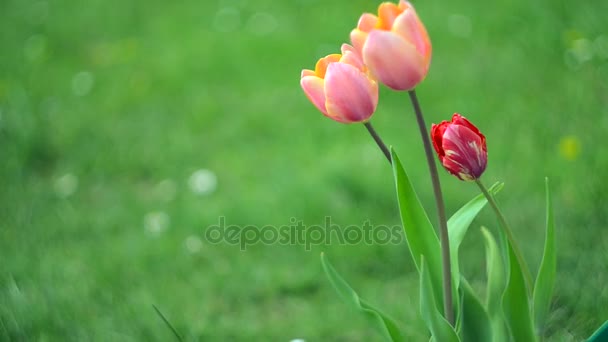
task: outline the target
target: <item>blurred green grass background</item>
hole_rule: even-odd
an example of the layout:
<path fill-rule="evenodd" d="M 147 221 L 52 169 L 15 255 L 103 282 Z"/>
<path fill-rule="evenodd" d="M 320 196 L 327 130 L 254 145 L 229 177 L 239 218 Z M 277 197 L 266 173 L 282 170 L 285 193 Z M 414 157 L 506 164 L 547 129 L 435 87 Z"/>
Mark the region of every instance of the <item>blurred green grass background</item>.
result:
<path fill-rule="evenodd" d="M 156 304 L 188 340 L 379 340 L 374 328 L 335 297 L 320 268 L 319 255 L 322 250 L 364 298 L 382 307 L 409 326 L 412 340 L 427 340 L 418 315 L 417 278 L 405 245 L 314 246 L 309 252 L 303 246 L 255 245 L 244 251 L 226 244 L 212 245 L 204 240 L 205 229 L 224 217 L 229 225 L 289 225 L 293 217 L 307 225 L 322 224 L 328 215 L 334 224 L 399 224 L 390 169 L 361 125 L 340 125 L 321 116 L 298 88 L 300 69 L 313 67 L 318 58 L 337 51 L 363 11 L 375 11 L 378 1 L 265 0 L 201 1 L 49 1 L 5 0 L 0 3 L 0 197 L 0 340 L 79 341 L 170 340 L 171 334 L 151 307 Z M 534 272 L 538 266 L 544 235 L 544 176 L 551 178 L 558 225 L 558 282 L 547 336 L 554 341 L 579 341 L 608 318 L 608 243 L 606 206 L 608 154 L 604 140 L 608 131 L 608 2 L 550 0 L 497 2 L 421 0 L 414 2 L 432 37 L 434 52 L 431 72 L 417 91 L 429 123 L 448 119 L 456 110 L 474 121 L 488 137 L 489 161 L 485 182 L 503 181 L 507 184 L 499 197 Z M 430 215 L 434 215 L 431 189 L 415 123 L 406 95 L 383 90 L 374 125 L 387 142 L 396 147 Z M 466 273 L 478 286 L 484 279 L 483 250 L 479 226 L 496 227 L 492 214 L 485 210 L 473 224 L 461 252 Z M 476 194 L 474 185 L 461 182 L 441 172 L 449 213 Z"/>

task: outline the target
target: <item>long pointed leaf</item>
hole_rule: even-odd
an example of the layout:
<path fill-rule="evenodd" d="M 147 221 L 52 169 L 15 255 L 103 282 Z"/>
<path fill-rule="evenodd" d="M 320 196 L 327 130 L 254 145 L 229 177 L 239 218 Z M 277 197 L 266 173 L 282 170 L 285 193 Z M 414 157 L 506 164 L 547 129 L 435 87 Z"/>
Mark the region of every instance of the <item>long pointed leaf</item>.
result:
<path fill-rule="evenodd" d="M 591 337 L 588 338 L 586 342 L 603 342 L 608 341 L 608 321 L 606 321 L 602 326 L 595 331 Z"/>
<path fill-rule="evenodd" d="M 556 265 L 556 248 L 555 227 L 552 204 L 548 179 L 545 180 L 546 192 L 546 235 L 543 255 L 535 285 L 533 297 L 534 301 L 534 310 L 535 326 L 538 334 L 542 335 L 543 328 L 549 311 L 555 281 Z"/>
<path fill-rule="evenodd" d="M 423 255 L 426 261 L 431 282 L 434 298 L 436 298 L 437 309 L 442 310 L 443 306 L 442 277 L 442 270 L 440 244 L 434 229 L 410 182 L 408 177 L 395 151 L 391 148 L 392 161 L 400 213 L 405 236 L 414 262 L 419 272 L 421 271 L 421 259 Z"/>
<path fill-rule="evenodd" d="M 532 319 L 530 311 L 530 304 L 527 290 L 522 270 L 511 244 L 507 240 L 507 245 L 509 261 L 507 284 L 503 297 L 502 304 L 505 317 L 514 341 L 518 341 L 533 342 L 537 340 L 534 331 Z"/>
<path fill-rule="evenodd" d="M 483 194 L 479 194 L 467 203 L 451 216 L 447 223 L 448 224 L 450 247 L 452 276 L 455 288 L 459 289 L 459 282 L 461 278 L 459 270 L 459 256 L 458 254 L 459 248 L 467 232 L 470 225 L 474 219 L 484 207 L 487 203 L 487 200 Z M 503 188 L 504 183 L 498 182 L 490 187 L 489 192 L 495 195 Z"/>
<path fill-rule="evenodd" d="M 365 314 L 370 319 L 376 323 L 384 337 L 385 337 L 387 341 L 403 341 L 407 340 L 405 335 L 400 329 L 398 324 L 391 318 L 359 297 L 358 295 L 341 276 L 340 276 L 327 259 L 323 252 L 321 255 L 321 262 L 324 270 L 330 282 L 338 294 L 350 305 L 357 310 Z"/>
<path fill-rule="evenodd" d="M 506 284 L 506 272 L 500 250 L 496 241 L 489 231 L 483 226 L 481 230 L 485 240 L 486 251 L 487 283 L 486 306 L 491 321 L 493 337 L 491 341 L 496 342 L 504 342 L 509 341 L 509 336 L 504 323 L 504 315 L 502 309 L 501 300 Z"/>
<path fill-rule="evenodd" d="M 462 294 L 462 324 L 460 334 L 462 341 L 492 341 L 492 328 L 490 319 L 483 305 L 475 294 L 473 290 L 464 277 L 461 280 L 461 286 L 460 291 Z"/>
<path fill-rule="evenodd" d="M 426 268 L 426 259 L 421 256 L 420 292 L 420 298 L 421 304 L 420 308 L 422 317 L 430 331 L 434 340 L 442 342 L 455 342 L 460 340 L 454 329 L 445 319 L 437 309 L 431 281 L 430 275 Z"/>

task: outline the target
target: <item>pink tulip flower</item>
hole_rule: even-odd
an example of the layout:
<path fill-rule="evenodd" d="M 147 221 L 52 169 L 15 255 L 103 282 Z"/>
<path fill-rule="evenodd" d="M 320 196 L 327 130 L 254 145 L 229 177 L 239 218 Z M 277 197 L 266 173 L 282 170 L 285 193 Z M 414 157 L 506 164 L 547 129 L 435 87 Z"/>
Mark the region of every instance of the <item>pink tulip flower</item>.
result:
<path fill-rule="evenodd" d="M 366 122 L 376 110 L 378 99 L 378 84 L 369 74 L 359 54 L 349 44 L 344 44 L 341 49 L 342 54 L 332 54 L 320 59 L 317 63 L 314 71 L 305 69 L 301 74 L 301 86 L 309 100 L 326 116 L 338 122 L 345 123 Z"/>
<path fill-rule="evenodd" d="M 357 27 L 350 34 L 352 44 L 362 57 L 364 62 L 376 78 L 390 88 L 396 90 L 411 90 L 425 78 L 429 69 L 431 58 L 432 46 L 426 29 L 417 15 L 415 10 L 409 2 L 401 0 L 398 5 L 388 2 L 382 3 L 379 7 L 377 16 L 366 12 L 360 17 Z"/>

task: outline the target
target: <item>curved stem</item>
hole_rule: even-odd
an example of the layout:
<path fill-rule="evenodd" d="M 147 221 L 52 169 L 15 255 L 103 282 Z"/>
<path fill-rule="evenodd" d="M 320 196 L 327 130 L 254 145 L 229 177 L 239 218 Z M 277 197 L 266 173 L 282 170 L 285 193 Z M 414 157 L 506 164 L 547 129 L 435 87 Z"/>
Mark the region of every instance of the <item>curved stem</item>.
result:
<path fill-rule="evenodd" d="M 454 316 L 452 292 L 452 284 L 449 239 L 446 214 L 442 192 L 434 155 L 425 121 L 414 89 L 408 92 L 415 112 L 417 121 L 424 146 L 427 161 L 432 181 L 438 216 L 442 257 L 444 308 L 444 314 L 447 321 L 454 327 Z"/>
<path fill-rule="evenodd" d="M 510 227 L 507 222 L 505 217 L 499 207 L 493 196 L 487 189 L 480 179 L 476 179 L 475 181 L 478 186 L 486 198 L 487 198 L 488 202 L 493 209 L 506 236 L 509 242 L 513 249 L 515 255 L 521 267 L 524 277 L 529 296 L 533 289 L 532 276 L 530 271 L 521 252 L 516 243 L 514 236 Z"/>
<path fill-rule="evenodd" d="M 389 149 L 387 147 L 382 140 L 373 127 L 370 121 L 364 123 L 364 125 L 367 129 L 369 133 L 372 137 L 385 156 L 387 158 L 388 162 L 392 164 L 392 161 Z"/>

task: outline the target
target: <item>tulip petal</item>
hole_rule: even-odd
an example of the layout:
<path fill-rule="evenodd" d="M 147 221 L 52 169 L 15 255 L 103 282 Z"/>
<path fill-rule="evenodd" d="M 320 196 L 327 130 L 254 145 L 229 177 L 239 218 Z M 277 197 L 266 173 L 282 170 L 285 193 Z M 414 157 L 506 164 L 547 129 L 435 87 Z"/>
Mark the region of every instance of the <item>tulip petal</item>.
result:
<path fill-rule="evenodd" d="M 362 53 L 364 61 L 370 70 L 382 83 L 395 90 L 409 90 L 414 88 L 417 84 L 423 80 L 428 69 L 428 66 L 421 54 L 416 50 L 415 46 L 410 43 L 400 36 L 393 32 L 387 31 L 373 30 L 369 35 L 363 49 Z"/>
<path fill-rule="evenodd" d="M 347 123 L 366 121 L 374 112 L 376 108 L 378 100 L 378 86 L 376 82 L 367 77 L 367 75 L 351 65 L 343 63 L 331 63 L 328 68 L 325 81 L 326 108 L 329 116 L 335 120 Z"/>
<path fill-rule="evenodd" d="M 455 112 L 452 118 L 452 124 L 464 126 L 468 128 L 476 134 L 480 136 L 482 142 L 482 146 L 485 150 L 487 149 L 486 140 L 485 136 L 481 133 L 477 127 L 473 125 L 470 121 L 461 115 Z"/>
<path fill-rule="evenodd" d="M 378 10 L 378 17 L 379 19 L 376 25 L 376 29 L 386 30 L 390 30 L 395 20 L 399 15 L 401 11 L 397 5 L 393 3 L 389 2 L 385 2 L 380 4 Z"/>
<path fill-rule="evenodd" d="M 356 49 L 354 49 L 354 47 L 348 44 L 344 43 L 341 47 L 341 51 L 342 55 L 346 54 L 348 52 L 355 52 L 356 54 Z"/>
<path fill-rule="evenodd" d="M 359 70 L 364 72 L 365 68 L 365 67 L 361 57 L 360 58 L 359 54 L 353 51 L 346 51 L 340 60 L 340 63 L 345 63 L 353 66 Z"/>
<path fill-rule="evenodd" d="M 453 174 L 464 180 L 470 180 L 478 178 L 482 174 L 486 167 L 487 161 L 487 154 L 480 136 L 465 126 L 451 124 L 444 132 L 442 145 L 445 152 L 445 156 L 442 162 L 448 171 Z"/>
<path fill-rule="evenodd" d="M 378 17 L 372 14 L 368 13 L 364 13 L 360 18 L 357 25 L 357 29 L 358 29 L 365 32 L 369 32 L 376 27 L 378 21 Z"/>
<path fill-rule="evenodd" d="M 432 49 L 429 36 L 424 26 L 413 8 L 408 8 L 396 18 L 391 30 L 401 36 L 414 45 L 419 53 L 428 61 L 430 60 Z"/>
<path fill-rule="evenodd" d="M 341 56 L 340 54 L 332 54 L 320 59 L 319 60 L 315 67 L 315 72 L 318 77 L 323 78 L 325 77 L 326 72 L 327 68 L 330 63 L 338 62 L 340 60 Z"/>
<path fill-rule="evenodd" d="M 412 4 L 408 1 L 404 0 L 400 0 L 399 5 L 398 3 L 398 8 L 403 11 L 409 8 L 413 8 Z"/>
<path fill-rule="evenodd" d="M 324 88 L 325 81 L 317 76 L 305 76 L 301 78 L 301 86 L 309 100 L 325 115 L 327 115 L 327 112 L 325 104 L 326 100 Z"/>
<path fill-rule="evenodd" d="M 350 34 L 350 38 L 352 45 L 359 55 L 362 55 L 362 52 L 363 48 L 368 36 L 368 32 L 363 31 L 359 29 L 353 29 Z"/>
<path fill-rule="evenodd" d="M 431 139 L 433 143 L 433 147 L 441 160 L 445 155 L 445 151 L 444 153 L 442 143 L 444 133 L 447 128 L 450 124 L 448 121 L 443 121 L 439 124 L 432 124 L 431 129 Z"/>
<path fill-rule="evenodd" d="M 313 70 L 305 69 L 303 70 L 302 70 L 301 74 L 301 78 L 305 77 L 306 76 L 316 76 L 316 74 Z"/>

